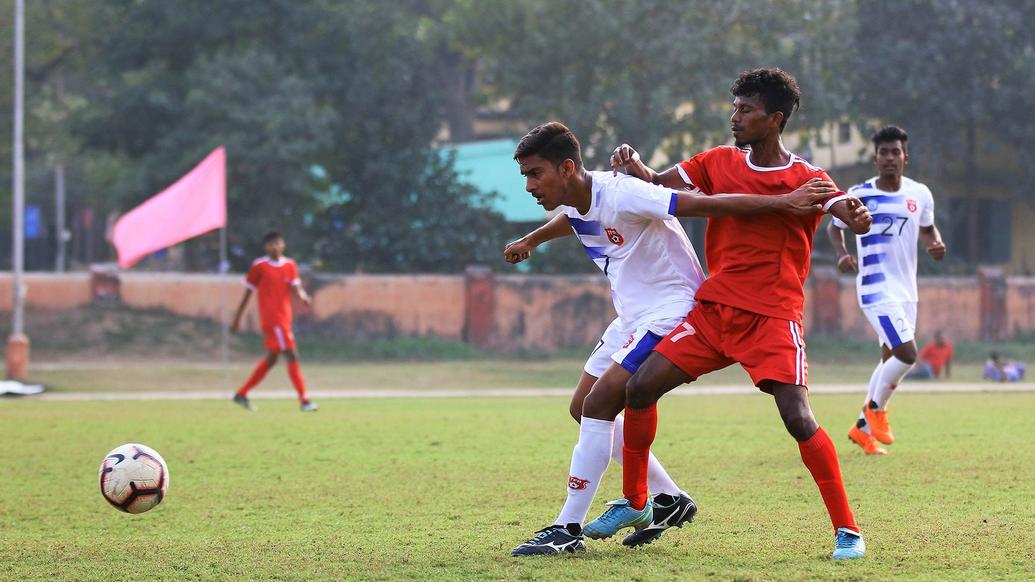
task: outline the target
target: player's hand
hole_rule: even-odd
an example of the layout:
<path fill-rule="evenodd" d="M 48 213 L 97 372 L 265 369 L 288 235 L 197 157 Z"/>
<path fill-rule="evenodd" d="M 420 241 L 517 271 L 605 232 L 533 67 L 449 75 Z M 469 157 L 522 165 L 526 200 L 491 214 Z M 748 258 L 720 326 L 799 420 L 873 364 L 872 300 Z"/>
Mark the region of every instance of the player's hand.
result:
<path fill-rule="evenodd" d="M 872 217 L 868 209 L 858 198 L 849 196 L 845 200 L 849 212 L 848 219 L 846 222 L 847 226 L 856 234 L 864 234 L 868 232 L 872 224 Z"/>
<path fill-rule="evenodd" d="M 303 292 L 299 298 L 302 303 L 307 307 L 312 307 L 312 297 L 307 293 Z"/>
<path fill-rule="evenodd" d="M 793 192 L 780 196 L 780 209 L 797 215 L 810 215 L 822 211 L 822 203 L 838 191 L 836 187 L 832 182 L 823 180 L 819 178 L 812 178 Z"/>
<path fill-rule="evenodd" d="M 946 256 L 947 252 L 945 244 L 940 240 L 936 240 L 929 244 L 926 249 L 927 253 L 936 261 L 941 261 Z"/>
<path fill-rule="evenodd" d="M 240 331 L 240 319 L 236 319 L 229 325 L 229 332 L 234 335 Z"/>
<path fill-rule="evenodd" d="M 511 264 L 517 264 L 529 258 L 536 247 L 537 246 L 528 241 L 526 237 L 510 243 L 505 247 L 505 260 Z"/>
<path fill-rule="evenodd" d="M 613 174 L 617 176 L 619 169 L 623 169 L 641 160 L 638 152 L 628 144 L 622 144 L 613 151 L 611 158 L 611 166 L 613 170 Z"/>
<path fill-rule="evenodd" d="M 837 267 L 840 272 L 845 273 L 858 272 L 858 262 L 856 256 L 849 254 L 847 254 L 840 257 L 837 262 Z"/>

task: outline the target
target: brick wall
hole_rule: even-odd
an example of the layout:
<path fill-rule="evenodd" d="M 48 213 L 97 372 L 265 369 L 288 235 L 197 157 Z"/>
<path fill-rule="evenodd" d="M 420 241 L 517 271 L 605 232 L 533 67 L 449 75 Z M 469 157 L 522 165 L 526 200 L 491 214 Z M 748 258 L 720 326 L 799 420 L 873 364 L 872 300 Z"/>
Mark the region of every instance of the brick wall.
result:
<path fill-rule="evenodd" d="M 600 276 L 540 276 L 494 275 L 488 271 L 472 270 L 465 275 L 307 275 L 305 284 L 315 298 L 312 309 L 297 308 L 298 327 L 318 325 L 344 339 L 408 336 L 429 336 L 472 343 L 489 350 L 545 350 L 594 344 L 614 314 L 606 281 Z M 161 274 L 143 273 L 77 274 L 27 274 L 27 304 L 33 309 L 60 310 L 84 306 L 95 300 L 119 301 L 129 307 L 161 309 L 186 316 L 219 319 L 221 303 L 230 314 L 241 298 L 241 275 Z M 1035 333 L 1035 277 L 1005 277 L 998 271 L 985 271 L 977 278 L 927 278 L 920 280 L 919 337 L 926 340 L 937 328 L 956 339 L 998 339 Z M 875 339 L 857 305 L 853 278 L 817 268 L 808 283 L 805 326 L 808 334 L 840 335 L 858 339 Z M 0 273 L 0 311 L 11 310 L 11 275 Z M 253 303 L 244 323 L 253 329 L 258 322 Z"/>

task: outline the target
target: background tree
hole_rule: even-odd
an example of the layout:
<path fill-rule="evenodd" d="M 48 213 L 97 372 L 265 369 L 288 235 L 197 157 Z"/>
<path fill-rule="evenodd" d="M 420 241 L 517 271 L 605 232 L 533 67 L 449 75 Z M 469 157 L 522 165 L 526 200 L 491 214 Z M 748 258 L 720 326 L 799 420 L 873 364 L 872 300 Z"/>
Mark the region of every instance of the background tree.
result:
<path fill-rule="evenodd" d="M 1033 40 L 1027 25 L 1034 12 L 1030 3 L 1000 1 L 984 2 L 916 0 L 902 1 L 859 2 L 857 31 L 854 42 L 858 57 L 852 72 L 855 85 L 853 106 L 865 118 L 901 124 L 909 129 L 913 171 L 930 178 L 932 185 L 944 191 L 960 190 L 965 202 L 957 207 L 949 234 L 963 247 L 958 252 L 974 265 L 982 259 L 982 211 L 979 194 L 997 190 L 1010 197 L 1030 192 L 1031 170 L 1031 155 L 1035 138 L 1030 121 L 1017 119 L 1018 112 L 1031 109 L 1035 83 L 1033 72 Z"/>

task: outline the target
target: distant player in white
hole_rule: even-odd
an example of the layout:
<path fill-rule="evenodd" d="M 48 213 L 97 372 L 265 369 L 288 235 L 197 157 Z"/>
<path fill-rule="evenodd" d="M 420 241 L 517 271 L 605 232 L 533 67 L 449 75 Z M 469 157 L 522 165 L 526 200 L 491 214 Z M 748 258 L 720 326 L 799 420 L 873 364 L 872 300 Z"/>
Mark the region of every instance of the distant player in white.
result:
<path fill-rule="evenodd" d="M 867 206 L 874 219 L 870 232 L 857 238 L 858 259 L 847 252 L 843 232 L 845 225 L 835 218 L 826 229 L 838 258 L 838 269 L 843 272 L 858 272 L 857 285 L 859 304 L 878 336 L 883 356 L 870 378 L 868 393 L 858 421 L 849 431 L 849 437 L 868 454 L 885 454 L 886 450 L 876 443 L 892 444 L 893 439 L 886 413 L 887 405 L 895 389 L 917 359 L 915 332 L 918 296 L 917 287 L 917 244 L 920 239 L 931 258 L 941 261 L 947 250 L 935 223 L 933 197 L 927 186 L 903 176 L 904 168 L 908 164 L 907 133 L 899 127 L 889 126 L 877 132 L 872 139 L 875 149 L 875 162 L 880 175 L 848 190 Z"/>
<path fill-rule="evenodd" d="M 676 216 L 707 216 L 776 211 L 810 214 L 820 211 L 817 204 L 837 191 L 832 183 L 816 180 L 783 197 L 742 194 L 703 195 L 670 190 L 613 171 L 591 172 L 583 168 L 579 142 L 568 128 L 556 121 L 536 127 L 520 141 L 515 154 L 528 190 L 547 211 L 561 210 L 551 221 L 504 249 L 508 263 L 525 261 L 540 243 L 575 234 L 587 253 L 609 280 L 617 318 L 609 325 L 587 363 L 569 409 L 580 425 L 580 438 L 573 452 L 565 505 L 555 522 L 512 551 L 515 556 L 584 551 L 582 527 L 602 476 L 612 458 L 621 461 L 623 441 L 622 418 L 618 415 L 625 407 L 625 385 L 660 340 L 681 323 L 694 305 L 694 294 L 705 276 L 694 250 Z M 691 521 L 696 510 L 693 500 L 675 484 L 653 455 L 649 467 L 650 490 L 655 494 L 653 519 L 623 541 L 632 547 L 655 540 L 665 529 Z"/>

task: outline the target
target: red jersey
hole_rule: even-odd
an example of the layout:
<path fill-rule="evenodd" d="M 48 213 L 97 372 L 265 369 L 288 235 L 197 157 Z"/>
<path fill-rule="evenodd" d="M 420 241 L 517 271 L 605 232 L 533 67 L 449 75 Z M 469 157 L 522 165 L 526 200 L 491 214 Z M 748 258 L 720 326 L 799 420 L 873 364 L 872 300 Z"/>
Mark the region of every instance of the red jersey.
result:
<path fill-rule="evenodd" d="M 945 342 L 943 346 L 939 346 L 936 342 L 931 342 L 921 350 L 919 355 L 920 359 L 929 364 L 936 377 L 940 376 L 947 363 L 951 361 L 953 357 L 953 345 L 949 342 Z"/>
<path fill-rule="evenodd" d="M 804 301 L 804 284 L 810 268 L 814 235 L 823 215 L 796 216 L 785 213 L 760 214 L 709 218 L 706 235 L 706 259 L 710 275 L 696 292 L 696 298 L 775 318 L 799 322 L 803 321 Z M 685 181 L 707 195 L 722 193 L 749 193 L 763 195 L 782 195 L 793 191 L 814 177 L 832 181 L 826 172 L 791 153 L 789 164 L 782 167 L 758 167 L 751 163 L 748 150 L 730 146 L 719 146 L 677 164 L 677 169 Z M 841 192 L 827 200 L 824 209 L 842 196 Z"/>
<path fill-rule="evenodd" d="M 291 292 L 293 287 L 301 284 L 296 265 L 292 259 L 284 257 L 275 262 L 268 257 L 262 257 L 255 260 L 247 273 L 245 285 L 257 293 L 261 325 L 265 329 L 278 325 L 290 330 L 292 318 Z"/>

